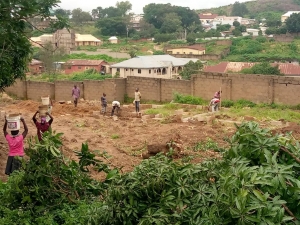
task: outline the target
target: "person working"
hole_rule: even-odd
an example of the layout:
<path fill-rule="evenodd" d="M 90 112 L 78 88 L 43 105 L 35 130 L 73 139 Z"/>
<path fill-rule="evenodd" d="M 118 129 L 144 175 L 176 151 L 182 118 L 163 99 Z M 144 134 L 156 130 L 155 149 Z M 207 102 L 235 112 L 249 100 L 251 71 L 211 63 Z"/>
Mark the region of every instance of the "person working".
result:
<path fill-rule="evenodd" d="M 139 92 L 139 88 L 136 88 L 135 93 L 135 101 L 134 99 L 135 104 L 136 114 L 138 115 L 140 112 L 140 107 L 141 93 Z"/>
<path fill-rule="evenodd" d="M 104 116 L 106 114 L 107 102 L 106 98 L 106 94 L 104 92 L 103 95 L 101 98 L 101 105 L 102 109 L 101 112 Z"/>
<path fill-rule="evenodd" d="M 214 98 L 220 99 L 221 97 L 221 93 L 222 92 L 218 91 L 214 94 Z"/>
<path fill-rule="evenodd" d="M 212 98 L 208 107 L 208 111 L 211 106 L 212 108 L 212 112 L 216 112 L 220 109 L 219 108 L 220 99 L 216 98 L 213 98 L 213 100 Z"/>
<path fill-rule="evenodd" d="M 120 109 L 120 102 L 116 101 L 113 101 L 112 104 L 112 109 L 111 116 L 113 116 L 115 111 L 115 109 L 117 114 L 118 114 Z"/>
<path fill-rule="evenodd" d="M 74 100 L 74 106 L 77 107 L 78 100 L 80 97 L 80 89 L 76 86 L 78 85 L 74 85 L 74 88 L 72 90 L 72 96 Z"/>
<path fill-rule="evenodd" d="M 6 175 L 10 175 L 13 171 L 18 170 L 20 169 L 21 165 L 21 163 L 19 159 L 14 157 L 23 157 L 24 155 L 24 140 L 28 133 L 28 128 L 23 118 L 21 118 L 24 127 L 24 131 L 21 136 L 20 134 L 19 136 L 19 130 L 13 130 L 11 131 L 11 135 L 8 134 L 7 129 L 7 121 L 5 117 L 5 124 L 4 122 L 3 132 L 6 139 L 8 143 L 9 148 L 9 152 L 6 166 L 5 173 Z"/>
<path fill-rule="evenodd" d="M 40 141 L 42 141 L 42 134 L 47 131 L 49 130 L 49 128 L 51 125 L 53 121 L 53 117 L 47 112 L 46 111 L 46 115 L 50 117 L 49 123 L 48 121 L 47 123 L 46 116 L 42 116 L 41 118 L 41 122 L 38 122 L 36 118 L 36 115 L 40 112 L 38 111 L 37 111 L 32 118 L 33 121 L 36 126 L 37 130 L 37 134 L 39 142 Z"/>

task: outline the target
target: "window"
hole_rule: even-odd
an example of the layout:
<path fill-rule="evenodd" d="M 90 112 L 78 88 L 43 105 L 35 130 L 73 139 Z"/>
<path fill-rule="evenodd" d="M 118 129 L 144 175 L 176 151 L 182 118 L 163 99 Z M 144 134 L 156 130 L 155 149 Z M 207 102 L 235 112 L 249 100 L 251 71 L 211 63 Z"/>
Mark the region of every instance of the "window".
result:
<path fill-rule="evenodd" d="M 78 69 L 81 69 L 81 66 L 78 66 Z"/>
<path fill-rule="evenodd" d="M 151 68 L 149 71 L 149 74 L 151 74 Z"/>
<path fill-rule="evenodd" d="M 128 71 L 128 69 L 124 69 L 127 71 Z"/>
<path fill-rule="evenodd" d="M 156 70 L 154 68 L 154 73 L 156 73 Z"/>
<path fill-rule="evenodd" d="M 141 69 L 138 69 L 138 73 L 141 74 Z"/>
<path fill-rule="evenodd" d="M 90 69 L 88 68 L 90 67 L 85 67 L 86 70 Z"/>
<path fill-rule="evenodd" d="M 117 68 L 117 72 L 120 72 L 120 68 Z"/>
<path fill-rule="evenodd" d="M 131 69 L 131 71 L 134 71 L 134 69 Z"/>
<path fill-rule="evenodd" d="M 68 69 L 71 69 L 71 66 L 68 66 Z"/>

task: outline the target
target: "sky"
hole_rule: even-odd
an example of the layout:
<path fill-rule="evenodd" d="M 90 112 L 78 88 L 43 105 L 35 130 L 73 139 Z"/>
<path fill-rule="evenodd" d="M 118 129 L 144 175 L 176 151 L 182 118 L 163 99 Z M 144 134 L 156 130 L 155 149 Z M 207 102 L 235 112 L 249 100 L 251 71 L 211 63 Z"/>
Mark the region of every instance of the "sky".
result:
<path fill-rule="evenodd" d="M 192 9 L 202 9 L 222 6 L 232 4 L 238 0 L 181 0 L 145 0 L 128 0 L 131 2 L 132 6 L 132 12 L 137 14 L 142 13 L 143 13 L 143 7 L 148 4 L 152 3 L 161 4 L 165 4 L 170 3 L 173 5 L 188 7 Z M 90 12 L 91 10 L 100 6 L 103 8 L 106 8 L 110 6 L 115 6 L 115 5 L 117 1 L 112 0 L 108 1 L 90 0 L 82 0 L 84 1 L 76 0 L 61 0 L 61 2 L 59 6 L 64 9 L 69 9 L 71 10 L 75 8 L 80 8 L 84 11 L 88 11 Z M 239 2 L 244 2 L 249 1 L 251 0 L 239 0 Z"/>

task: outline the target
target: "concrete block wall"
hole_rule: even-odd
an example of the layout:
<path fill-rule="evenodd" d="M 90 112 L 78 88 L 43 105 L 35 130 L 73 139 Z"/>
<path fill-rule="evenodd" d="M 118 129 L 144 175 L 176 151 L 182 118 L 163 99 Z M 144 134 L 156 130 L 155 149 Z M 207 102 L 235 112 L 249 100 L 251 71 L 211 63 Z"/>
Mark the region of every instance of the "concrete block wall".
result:
<path fill-rule="evenodd" d="M 115 100 L 122 102 L 124 101 L 124 97 L 126 93 L 126 89 L 127 85 L 126 83 L 126 79 L 122 78 L 117 78 L 119 79 L 114 79 L 115 88 L 114 97 Z"/>
<path fill-rule="evenodd" d="M 5 88 L 5 92 L 8 92 L 6 93 L 11 94 L 18 97 L 19 98 L 24 99 L 28 98 L 27 97 L 26 81 L 22 80 L 16 80 L 16 82 L 11 86 L 7 88 Z"/>
<path fill-rule="evenodd" d="M 48 95 L 53 99 L 55 98 L 54 85 L 54 83 L 45 82 L 41 82 L 27 81 L 27 98 L 30 99 L 37 101 L 41 101 L 41 97 L 44 96 L 48 96 Z"/>
<path fill-rule="evenodd" d="M 161 82 L 161 101 L 171 101 L 173 98 L 173 94 L 176 92 L 186 95 L 191 95 L 191 81 L 181 80 L 174 80 L 162 79 Z"/>
<path fill-rule="evenodd" d="M 148 100 L 161 101 L 161 79 L 157 78 L 134 77 L 133 77 L 132 76 L 128 77 L 127 76 L 126 91 L 127 95 L 132 98 L 134 98 L 134 93 L 136 88 L 139 88 L 142 96 L 142 100 Z"/>
<path fill-rule="evenodd" d="M 55 100 L 58 101 L 71 101 L 73 100 L 72 95 L 72 90 L 75 84 L 80 88 L 80 98 L 84 98 L 84 87 L 83 82 L 62 81 L 57 81 L 54 83 L 55 91 Z"/>
<path fill-rule="evenodd" d="M 274 102 L 276 103 L 290 105 L 296 105 L 300 104 L 300 78 L 293 77 L 289 78 L 285 77 L 279 77 L 281 78 L 274 79 Z"/>

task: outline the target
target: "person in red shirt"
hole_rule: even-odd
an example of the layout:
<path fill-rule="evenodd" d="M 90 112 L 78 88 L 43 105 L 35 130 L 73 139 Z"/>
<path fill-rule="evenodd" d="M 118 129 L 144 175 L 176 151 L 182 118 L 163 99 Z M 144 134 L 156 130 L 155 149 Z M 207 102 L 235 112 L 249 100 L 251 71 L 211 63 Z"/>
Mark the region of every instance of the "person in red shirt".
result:
<path fill-rule="evenodd" d="M 15 130 L 11 131 L 11 135 L 8 134 L 7 129 L 7 120 L 5 119 L 3 130 L 4 135 L 8 143 L 9 147 L 9 152 L 5 172 L 6 175 L 10 175 L 13 171 L 17 170 L 21 167 L 21 163 L 19 159 L 14 157 L 23 157 L 24 155 L 24 140 L 28 133 L 28 128 L 23 118 L 21 118 L 24 127 L 24 131 L 21 136 L 20 134 L 19 136 L 19 130 Z"/>
<path fill-rule="evenodd" d="M 47 123 L 46 117 L 44 116 L 41 117 L 41 122 L 38 122 L 36 118 L 36 116 L 39 112 L 38 110 L 34 115 L 32 119 L 34 123 L 36 126 L 37 130 L 37 134 L 39 141 L 42 141 L 42 134 L 47 131 L 49 130 L 49 128 L 51 125 L 53 121 L 53 117 L 47 112 L 46 111 L 46 115 L 50 117 L 50 119 Z"/>

